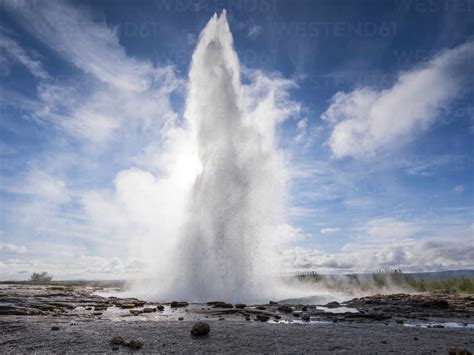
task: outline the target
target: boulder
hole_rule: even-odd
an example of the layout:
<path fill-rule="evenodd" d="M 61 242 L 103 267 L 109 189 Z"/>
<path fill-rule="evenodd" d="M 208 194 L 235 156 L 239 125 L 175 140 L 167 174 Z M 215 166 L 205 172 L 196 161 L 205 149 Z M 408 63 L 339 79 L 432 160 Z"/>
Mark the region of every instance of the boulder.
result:
<path fill-rule="evenodd" d="M 247 306 L 244 304 L 239 304 L 241 303 L 237 304 L 236 303 L 235 308 L 242 309 L 243 309 Z"/>
<path fill-rule="evenodd" d="M 179 308 L 186 307 L 190 304 L 187 302 L 183 302 L 173 301 L 172 303 L 171 301 L 171 305 L 170 303 L 171 308 Z"/>
<path fill-rule="evenodd" d="M 271 318 L 267 315 L 261 314 L 257 314 L 256 317 L 258 321 L 262 322 L 266 322 Z"/>
<path fill-rule="evenodd" d="M 194 324 L 191 330 L 191 334 L 194 336 L 203 336 L 207 335 L 210 331 L 210 325 L 204 322 L 198 322 Z"/>
<path fill-rule="evenodd" d="M 335 301 L 333 302 L 327 303 L 325 306 L 325 307 L 330 308 L 336 308 L 341 307 L 340 303 Z"/>
<path fill-rule="evenodd" d="M 278 307 L 278 311 L 285 313 L 289 313 L 293 312 L 293 308 L 291 306 L 287 305 L 283 305 Z"/>

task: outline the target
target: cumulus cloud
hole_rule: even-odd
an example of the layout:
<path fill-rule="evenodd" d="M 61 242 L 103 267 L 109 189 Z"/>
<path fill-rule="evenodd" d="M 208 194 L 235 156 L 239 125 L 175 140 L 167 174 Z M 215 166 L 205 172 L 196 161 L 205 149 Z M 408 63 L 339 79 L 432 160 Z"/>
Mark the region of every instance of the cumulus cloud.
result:
<path fill-rule="evenodd" d="M 335 233 L 340 231 L 340 228 L 336 227 L 325 227 L 327 228 L 322 228 L 320 231 L 321 234 L 326 234 Z"/>
<path fill-rule="evenodd" d="M 349 93 L 339 92 L 333 96 L 329 106 L 321 117 L 333 126 L 332 132 L 327 143 L 336 158 L 350 157 L 359 158 L 373 155 L 380 151 L 400 144 L 409 140 L 417 133 L 429 128 L 439 115 L 439 111 L 449 105 L 451 101 L 459 96 L 469 76 L 473 71 L 472 59 L 474 55 L 474 42 L 468 42 L 457 47 L 442 52 L 431 60 L 429 64 L 420 66 L 408 71 L 400 73 L 396 82 L 392 87 L 382 90 L 365 87 L 359 88 Z"/>
<path fill-rule="evenodd" d="M 368 236 L 356 239 L 346 245 L 341 252 L 333 253 L 328 253 L 315 249 L 297 247 L 285 250 L 282 255 L 288 270 L 298 271 L 309 270 L 317 270 L 321 272 L 372 272 L 382 269 L 388 269 L 399 268 L 405 271 L 423 271 L 457 269 L 472 269 L 473 265 L 471 261 L 474 256 L 474 243 L 472 236 L 474 224 L 461 231 L 454 231 L 448 230 L 421 238 L 415 238 L 413 235 L 418 228 L 406 222 L 399 221 L 398 227 L 393 220 L 380 229 L 380 222 L 368 223 L 365 229 Z M 400 233 L 385 229 L 390 225 L 394 225 Z M 380 231 L 383 240 L 377 238 Z"/>

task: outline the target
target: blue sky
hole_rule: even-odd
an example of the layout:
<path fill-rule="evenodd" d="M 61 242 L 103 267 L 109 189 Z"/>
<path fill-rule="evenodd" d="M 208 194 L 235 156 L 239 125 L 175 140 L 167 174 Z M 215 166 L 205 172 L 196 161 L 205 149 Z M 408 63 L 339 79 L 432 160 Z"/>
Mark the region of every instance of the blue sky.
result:
<path fill-rule="evenodd" d="M 278 1 L 274 0 L 220 1 L 24 1 L 2 0 L 0 10 L 1 169 L 0 276 L 19 279 L 38 269 L 49 271 L 59 277 L 123 277 L 141 269 L 144 261 L 129 251 L 138 247 L 129 241 L 130 235 L 148 228 L 143 221 L 159 227 L 146 211 L 139 214 L 134 196 L 120 184 L 132 169 L 147 172 L 146 179 L 156 179 L 167 174 L 159 157 L 165 143 L 163 132 L 170 122 L 180 122 L 184 108 L 187 74 L 198 35 L 213 13 L 225 8 L 240 61 L 243 85 L 257 85 L 255 72 L 268 79 L 261 84 L 276 93 L 275 112 L 286 115 L 277 135 L 289 170 L 288 221 L 281 229 L 289 243 L 280 251 L 288 270 L 316 269 L 325 272 L 349 272 L 398 267 L 410 271 L 474 268 L 474 249 L 474 90 L 474 0 L 427 1 L 423 0 L 369 1 Z M 163 210 L 173 209 L 158 199 L 152 207 Z"/>

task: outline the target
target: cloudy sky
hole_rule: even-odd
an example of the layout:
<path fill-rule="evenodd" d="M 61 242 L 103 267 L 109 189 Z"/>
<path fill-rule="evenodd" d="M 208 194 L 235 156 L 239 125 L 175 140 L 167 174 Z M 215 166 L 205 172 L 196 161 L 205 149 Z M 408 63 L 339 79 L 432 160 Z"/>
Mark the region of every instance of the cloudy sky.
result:
<path fill-rule="evenodd" d="M 169 168 L 181 145 L 169 146 L 169 139 L 179 143 L 184 106 L 189 65 L 200 32 L 213 13 L 225 7 L 241 67 L 243 84 L 252 92 L 271 92 L 268 113 L 282 118 L 278 133 L 279 146 L 285 157 L 288 171 L 287 223 L 280 226 L 281 238 L 288 241 L 280 251 L 286 270 L 315 269 L 324 272 L 359 272 L 398 267 L 407 271 L 474 269 L 474 0 L 427 1 L 423 0 L 367 1 L 304 1 L 292 2 L 272 0 L 212 1 L 50 1 L 0 0 L 0 158 L 0 278 L 26 278 L 32 271 L 45 270 L 60 278 L 114 278 L 130 276 L 145 267 L 142 238 L 155 232 L 166 236 L 168 224 L 180 214 L 180 205 L 174 202 L 176 181 L 186 177 Z M 146 254 L 159 256 L 159 248 Z M 189 166 L 193 162 L 185 161 L 179 166 Z"/>

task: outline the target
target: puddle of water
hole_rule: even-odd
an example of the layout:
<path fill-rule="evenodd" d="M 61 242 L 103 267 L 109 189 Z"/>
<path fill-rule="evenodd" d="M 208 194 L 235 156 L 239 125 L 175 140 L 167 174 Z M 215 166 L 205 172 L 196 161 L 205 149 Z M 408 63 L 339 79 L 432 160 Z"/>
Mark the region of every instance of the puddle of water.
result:
<path fill-rule="evenodd" d="M 404 326 L 409 327 L 433 328 L 439 327 L 450 328 L 474 329 L 474 324 L 465 323 L 453 322 L 430 322 L 428 323 L 404 323 Z"/>
<path fill-rule="evenodd" d="M 357 309 L 348 307 L 344 307 L 330 308 L 322 306 L 317 306 L 316 309 L 324 311 L 326 313 L 332 313 L 336 314 L 347 313 L 358 313 L 359 311 Z"/>

